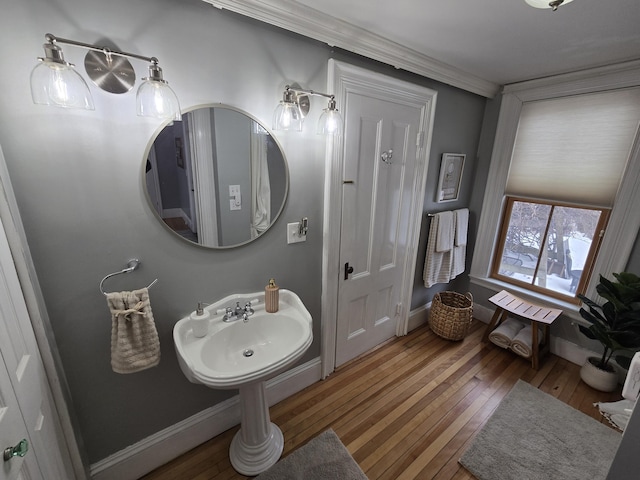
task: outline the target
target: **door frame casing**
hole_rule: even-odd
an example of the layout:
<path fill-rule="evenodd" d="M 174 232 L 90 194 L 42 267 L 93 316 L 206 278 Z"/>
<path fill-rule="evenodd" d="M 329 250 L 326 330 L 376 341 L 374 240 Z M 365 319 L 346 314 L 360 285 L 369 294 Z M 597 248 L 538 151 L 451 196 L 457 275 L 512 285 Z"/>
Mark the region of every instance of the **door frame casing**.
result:
<path fill-rule="evenodd" d="M 343 111 L 348 108 L 347 97 L 349 93 L 365 94 L 379 99 L 401 103 L 421 109 L 416 165 L 416 174 L 414 178 L 408 251 L 404 261 L 404 274 L 400 295 L 402 307 L 396 327 L 396 336 L 407 334 L 413 280 L 417 256 L 422 210 L 435 112 L 437 94 L 434 90 L 338 61 L 330 58 L 328 66 L 328 90 L 335 95 L 336 102 Z M 342 176 L 344 160 L 344 137 L 349 133 L 345 131 L 343 136 L 331 137 L 327 142 L 324 193 L 322 283 L 321 346 L 322 378 L 326 378 L 335 370 L 336 356 L 339 276 L 341 271 L 335 252 L 340 252 L 342 203 Z"/>

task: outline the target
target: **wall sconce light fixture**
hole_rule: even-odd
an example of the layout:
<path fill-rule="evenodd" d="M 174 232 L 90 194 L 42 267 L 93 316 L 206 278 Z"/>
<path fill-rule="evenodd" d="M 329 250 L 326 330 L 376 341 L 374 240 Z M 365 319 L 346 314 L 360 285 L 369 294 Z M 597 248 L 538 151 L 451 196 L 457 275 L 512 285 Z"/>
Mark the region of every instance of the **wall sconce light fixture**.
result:
<path fill-rule="evenodd" d="M 120 94 L 130 91 L 135 83 L 135 71 L 126 57 L 133 58 L 149 62 L 149 76 L 144 78 L 136 93 L 137 115 L 165 119 L 180 120 L 181 116 L 179 103 L 177 97 L 163 77 L 157 58 L 117 51 L 105 47 L 57 37 L 51 34 L 45 34 L 45 57 L 41 58 L 31 74 L 31 95 L 34 103 L 61 107 L 94 110 L 93 100 L 88 85 L 72 64 L 65 61 L 60 42 L 90 50 L 85 57 L 85 71 L 95 85 L 108 92 Z"/>
<path fill-rule="evenodd" d="M 334 95 L 294 87 L 287 85 L 283 94 L 283 98 L 275 109 L 273 117 L 273 130 L 296 131 L 302 131 L 302 121 L 310 109 L 310 102 L 308 96 L 322 96 L 329 99 L 328 105 L 321 115 L 318 122 L 316 133 L 327 135 L 341 135 L 343 128 L 343 119 L 336 107 L 336 103 Z"/>

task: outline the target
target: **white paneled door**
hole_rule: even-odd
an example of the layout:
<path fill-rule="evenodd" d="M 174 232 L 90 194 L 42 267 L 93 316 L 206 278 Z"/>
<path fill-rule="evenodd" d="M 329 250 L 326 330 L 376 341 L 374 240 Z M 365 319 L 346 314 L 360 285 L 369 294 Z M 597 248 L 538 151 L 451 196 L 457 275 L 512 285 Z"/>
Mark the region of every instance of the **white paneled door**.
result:
<path fill-rule="evenodd" d="M 28 467 L 24 463 L 26 459 L 15 452 L 8 452 L 13 456 L 8 460 L 4 460 L 4 449 L 18 446 L 18 452 L 28 444 L 20 444 L 26 437 L 26 428 L 21 414 L 19 405 L 11 384 L 9 375 L 5 366 L 4 362 L 0 362 L 0 443 L 3 454 L 3 462 L 0 471 L 0 479 L 5 480 L 21 478 L 31 478 L 25 475 L 25 471 Z"/>
<path fill-rule="evenodd" d="M 411 268 L 413 220 L 416 201 L 416 191 L 422 184 L 418 180 L 418 154 L 422 138 L 424 108 L 394 99 L 391 95 L 386 99 L 364 93 L 350 92 L 346 97 L 345 130 L 343 171 L 342 214 L 340 237 L 340 260 L 341 274 L 338 287 L 338 317 L 336 331 L 336 367 L 396 335 L 398 317 L 409 309 L 402 291 L 410 287 L 406 286 L 407 268 Z M 417 197 L 423 199 L 421 192 Z"/>
<path fill-rule="evenodd" d="M 56 479 L 65 480 L 72 478 L 62 459 L 61 450 L 65 448 L 64 440 L 58 434 L 60 429 L 49 390 L 44 369 L 29 318 L 28 312 L 3 225 L 0 220 L 0 448 L 3 458 L 0 464 L 0 480 L 51 480 Z"/>

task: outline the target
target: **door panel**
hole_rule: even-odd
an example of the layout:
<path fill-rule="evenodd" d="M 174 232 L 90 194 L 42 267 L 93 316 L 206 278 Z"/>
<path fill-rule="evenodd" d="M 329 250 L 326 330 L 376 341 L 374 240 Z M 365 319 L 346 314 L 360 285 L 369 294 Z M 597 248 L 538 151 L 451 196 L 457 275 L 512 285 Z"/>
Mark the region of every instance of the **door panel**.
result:
<path fill-rule="evenodd" d="M 1 356 L 0 357 L 0 449 L 3 453 L 5 448 L 14 446 L 21 440 L 27 436 L 27 430 L 21 415 L 17 399 L 14 394 L 9 375 Z M 8 461 L 2 461 L 0 469 L 0 480 L 14 480 L 23 477 L 29 478 L 28 475 L 24 475 L 26 469 L 25 458 L 15 457 Z"/>
<path fill-rule="evenodd" d="M 42 424 L 40 406 L 42 399 L 40 385 L 43 376 L 37 371 L 37 357 L 28 352 L 38 349 L 34 338 L 29 338 L 20 327 L 20 318 L 29 318 L 2 223 L 0 220 L 0 450 L 17 445 L 23 439 L 27 439 L 30 449 L 33 448 L 30 432 L 40 428 Z M 0 480 L 14 480 L 20 478 L 38 479 L 42 477 L 38 469 L 36 458 L 32 452 L 28 452 L 26 457 L 14 457 L 10 460 L 2 462 Z M 14 297 L 19 294 L 18 302 Z"/>
<path fill-rule="evenodd" d="M 336 358 L 337 366 L 372 348 L 395 334 L 410 228 L 408 221 L 411 212 L 417 150 L 416 142 L 421 116 L 420 108 L 351 92 L 347 100 L 343 179 L 354 181 L 343 186 L 340 263 L 343 267 L 347 261 L 355 270 L 346 280 L 342 275 L 339 283 Z"/>

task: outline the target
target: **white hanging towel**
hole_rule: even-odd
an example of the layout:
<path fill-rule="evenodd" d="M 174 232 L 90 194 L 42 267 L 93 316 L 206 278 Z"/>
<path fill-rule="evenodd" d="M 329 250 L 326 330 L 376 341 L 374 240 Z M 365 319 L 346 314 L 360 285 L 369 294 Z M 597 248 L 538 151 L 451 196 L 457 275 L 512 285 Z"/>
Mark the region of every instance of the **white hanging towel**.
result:
<path fill-rule="evenodd" d="M 468 209 L 461 209 L 453 211 L 454 234 L 454 244 L 452 254 L 452 268 L 451 277 L 452 279 L 463 273 L 465 271 L 466 263 L 466 249 L 467 237 L 468 215 Z"/>
<path fill-rule="evenodd" d="M 455 238 L 454 242 L 455 246 L 466 246 L 467 244 L 468 223 L 469 217 L 469 210 L 466 208 L 454 210 L 455 218 Z"/>
<path fill-rule="evenodd" d="M 449 224 L 453 226 L 452 212 L 443 212 L 435 214 L 431 219 L 429 234 L 427 245 L 425 263 L 423 273 L 423 279 L 426 287 L 428 288 L 438 283 L 448 283 L 451 279 L 452 257 L 452 248 L 447 251 L 441 252 L 437 251 L 436 246 L 438 239 L 439 224 L 443 215 L 449 219 Z M 451 247 L 453 243 L 453 231 L 450 235 Z"/>
<path fill-rule="evenodd" d="M 111 348 L 111 364 L 114 372 L 123 374 L 137 372 L 158 365 L 160 360 L 160 346 L 159 339 L 150 305 L 147 287 L 140 290 L 108 293 L 107 300 L 111 313 L 112 319 Z"/>
<path fill-rule="evenodd" d="M 447 252 L 451 251 L 454 245 L 455 226 L 454 221 L 454 215 L 452 211 L 447 211 L 436 214 L 438 219 L 437 232 L 435 251 L 438 252 Z"/>

